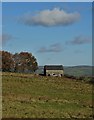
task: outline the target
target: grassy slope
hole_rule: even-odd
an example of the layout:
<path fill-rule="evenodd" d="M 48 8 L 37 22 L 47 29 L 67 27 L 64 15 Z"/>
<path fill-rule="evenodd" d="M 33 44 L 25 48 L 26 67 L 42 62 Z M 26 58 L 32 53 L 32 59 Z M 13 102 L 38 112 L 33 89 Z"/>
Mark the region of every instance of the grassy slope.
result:
<path fill-rule="evenodd" d="M 51 77 L 36 76 L 27 74 L 27 75 L 24 74 L 20 75 L 22 74 L 3 73 L 3 81 L 2 79 L 3 87 L 3 117 L 24 118 L 28 118 L 26 117 L 33 118 L 70 118 L 74 117 L 79 118 L 87 118 L 91 116 L 92 114 L 92 86 L 89 84 L 82 82 L 77 82 L 77 81 L 65 78 Z"/>

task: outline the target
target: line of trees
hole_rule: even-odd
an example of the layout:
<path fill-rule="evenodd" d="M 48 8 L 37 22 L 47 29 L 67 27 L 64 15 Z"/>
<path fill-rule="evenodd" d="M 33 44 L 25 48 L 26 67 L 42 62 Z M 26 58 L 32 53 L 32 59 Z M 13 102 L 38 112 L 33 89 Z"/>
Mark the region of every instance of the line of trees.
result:
<path fill-rule="evenodd" d="M 38 64 L 36 58 L 31 54 L 33 53 L 23 52 L 13 54 L 9 52 L 5 51 L 0 51 L 0 63 L 3 63 L 1 64 L 0 64 L 0 68 L 3 72 L 7 72 L 5 71 L 10 72 L 15 72 L 28 73 L 35 72 L 38 68 Z"/>

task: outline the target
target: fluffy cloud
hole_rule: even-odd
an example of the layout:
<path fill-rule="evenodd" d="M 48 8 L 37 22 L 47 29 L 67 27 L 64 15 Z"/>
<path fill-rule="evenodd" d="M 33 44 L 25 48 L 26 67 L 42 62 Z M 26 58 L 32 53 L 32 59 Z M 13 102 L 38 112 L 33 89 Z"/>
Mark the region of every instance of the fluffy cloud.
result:
<path fill-rule="evenodd" d="M 49 27 L 50 26 L 64 26 L 72 24 L 79 20 L 80 16 L 80 14 L 76 12 L 72 13 L 68 13 L 63 10 L 62 10 L 58 8 L 53 8 L 55 9 L 49 10 L 49 9 L 38 12 L 35 14 L 34 15 L 30 14 L 26 14 L 20 18 L 20 22 L 22 22 L 27 25 L 31 26 L 32 25 L 37 25 Z"/>
<path fill-rule="evenodd" d="M 91 38 L 88 37 L 78 36 L 76 37 L 72 40 L 69 42 L 67 43 L 74 45 L 78 45 L 91 43 L 92 42 Z"/>
<path fill-rule="evenodd" d="M 38 51 L 38 52 L 43 53 L 50 52 L 57 53 L 62 51 L 62 47 L 61 47 L 60 43 L 56 43 L 51 45 L 47 48 L 48 47 L 41 47 Z"/>

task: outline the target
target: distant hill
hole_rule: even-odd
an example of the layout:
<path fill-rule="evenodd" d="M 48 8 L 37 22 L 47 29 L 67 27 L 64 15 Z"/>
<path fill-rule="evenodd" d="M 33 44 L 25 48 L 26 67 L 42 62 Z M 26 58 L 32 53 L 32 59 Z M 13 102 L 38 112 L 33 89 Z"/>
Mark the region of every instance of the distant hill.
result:
<path fill-rule="evenodd" d="M 86 66 L 82 65 L 84 66 L 64 66 L 64 74 L 66 74 L 76 76 L 92 76 L 92 66 Z M 35 72 L 38 74 L 42 74 L 44 72 L 43 69 L 44 67 L 43 66 L 39 66 L 38 70 Z"/>
<path fill-rule="evenodd" d="M 75 76 L 92 76 L 92 66 L 78 66 L 66 67 L 65 65 L 64 70 L 65 74 L 67 74 Z"/>
<path fill-rule="evenodd" d="M 37 70 L 36 71 L 37 74 L 41 74 L 44 73 L 44 66 L 39 66 Z"/>

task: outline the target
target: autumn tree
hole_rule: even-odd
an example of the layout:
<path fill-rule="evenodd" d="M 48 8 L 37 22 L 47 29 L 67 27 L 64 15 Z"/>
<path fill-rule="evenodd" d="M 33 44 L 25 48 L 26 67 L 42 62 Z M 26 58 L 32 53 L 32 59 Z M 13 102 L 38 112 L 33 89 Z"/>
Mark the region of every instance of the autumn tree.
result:
<path fill-rule="evenodd" d="M 2 71 L 6 72 L 5 71 L 11 72 L 12 71 L 13 71 L 14 66 L 14 62 L 12 58 L 13 56 L 10 52 L 4 51 L 2 51 Z"/>
<path fill-rule="evenodd" d="M 22 52 L 18 53 L 20 54 L 16 53 L 13 55 L 13 59 L 15 64 L 14 71 L 17 72 L 33 72 L 38 68 L 38 64 L 35 57 L 30 53 L 26 52 Z"/>
<path fill-rule="evenodd" d="M 5 71 L 10 72 L 25 72 L 25 73 L 29 72 L 33 72 L 38 68 L 38 64 L 35 57 L 30 53 L 26 52 L 15 53 L 14 55 L 6 51 L 0 51 L 0 62 L 1 60 L 0 64 L 1 62 L 0 66 L 0 70 L 4 71 L 5 73 Z"/>
<path fill-rule="evenodd" d="M 0 51 L 0 71 L 2 71 L 2 51 Z"/>

